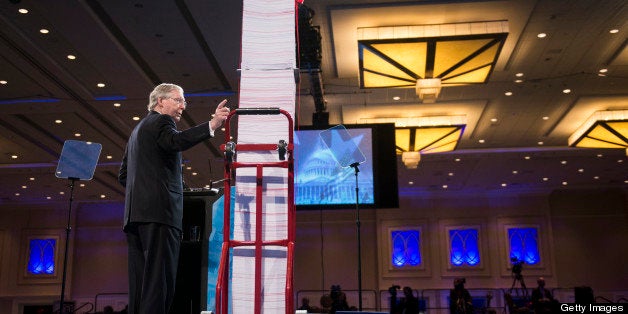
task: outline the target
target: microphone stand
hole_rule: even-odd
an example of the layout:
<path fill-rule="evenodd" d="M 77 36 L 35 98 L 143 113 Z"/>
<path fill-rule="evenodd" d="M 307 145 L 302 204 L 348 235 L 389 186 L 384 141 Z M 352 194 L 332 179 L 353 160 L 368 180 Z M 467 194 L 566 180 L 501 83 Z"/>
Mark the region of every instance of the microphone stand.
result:
<path fill-rule="evenodd" d="M 70 189 L 69 206 L 67 222 L 66 232 L 63 269 L 62 280 L 61 294 L 59 314 L 65 314 L 65 308 L 64 304 L 65 294 L 66 276 L 67 272 L 67 264 L 69 241 L 69 237 L 71 230 L 71 214 L 73 198 L 73 194 L 75 182 L 79 178 L 69 177 L 70 183 L 69 185 Z"/>
<path fill-rule="evenodd" d="M 358 296 L 359 300 L 358 304 L 359 304 L 358 310 L 362 312 L 362 280 L 361 257 L 361 243 L 360 220 L 359 197 L 359 188 L 358 179 L 359 167 L 358 169 L 359 163 L 355 162 L 350 165 L 350 167 L 354 168 L 355 176 L 355 181 L 356 203 L 355 201 L 356 209 L 356 225 L 357 231 L 358 263 Z"/>

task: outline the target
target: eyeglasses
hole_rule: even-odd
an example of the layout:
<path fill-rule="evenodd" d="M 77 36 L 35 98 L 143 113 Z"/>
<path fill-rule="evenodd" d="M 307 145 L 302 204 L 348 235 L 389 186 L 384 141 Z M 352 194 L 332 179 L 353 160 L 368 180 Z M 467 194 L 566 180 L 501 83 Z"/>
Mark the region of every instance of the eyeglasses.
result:
<path fill-rule="evenodd" d="M 182 105 L 186 106 L 188 105 L 188 101 L 187 103 L 183 98 L 179 98 L 165 97 L 165 99 L 171 99 L 177 103 L 178 104 L 184 104 Z"/>

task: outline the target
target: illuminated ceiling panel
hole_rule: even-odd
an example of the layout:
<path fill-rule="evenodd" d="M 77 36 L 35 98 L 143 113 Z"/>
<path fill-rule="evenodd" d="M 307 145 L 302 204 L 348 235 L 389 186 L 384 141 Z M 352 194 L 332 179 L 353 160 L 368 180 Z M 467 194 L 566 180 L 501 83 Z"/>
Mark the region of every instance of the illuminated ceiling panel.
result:
<path fill-rule="evenodd" d="M 462 136 L 465 125 L 449 125 L 447 126 L 434 126 L 412 127 L 398 127 L 396 130 L 396 144 L 398 153 L 413 151 L 418 151 L 422 154 L 427 153 L 432 153 L 452 151 L 457 147 L 458 142 Z"/>
<path fill-rule="evenodd" d="M 427 78 L 441 78 L 443 86 L 452 85 L 485 83 L 494 67 L 508 33 L 436 37 L 418 38 L 378 39 L 358 40 L 360 84 L 361 88 L 410 87 L 415 86 L 417 80 Z"/>
<path fill-rule="evenodd" d="M 584 134 L 574 143 L 571 145 L 576 147 L 597 148 L 628 148 L 628 121 L 598 121 Z"/>

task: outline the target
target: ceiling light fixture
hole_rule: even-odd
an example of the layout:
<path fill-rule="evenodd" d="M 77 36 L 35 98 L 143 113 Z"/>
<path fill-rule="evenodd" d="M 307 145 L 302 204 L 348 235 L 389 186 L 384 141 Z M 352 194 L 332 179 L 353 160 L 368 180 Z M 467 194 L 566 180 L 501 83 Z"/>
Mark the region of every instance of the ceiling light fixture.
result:
<path fill-rule="evenodd" d="M 395 134 L 397 153 L 402 155 L 402 162 L 406 158 L 412 166 L 415 161 L 417 165 L 421 157 L 416 157 L 415 153 L 424 154 L 454 151 L 458 144 L 461 138 L 467 123 L 466 115 L 456 115 L 454 116 L 436 116 L 393 118 L 363 118 L 358 122 L 367 124 L 388 123 L 394 123 L 396 127 Z"/>
<path fill-rule="evenodd" d="M 440 93 L 441 89 L 441 78 L 432 78 L 430 79 L 418 79 L 416 83 L 416 95 L 421 99 L 423 103 L 435 103 Z"/>
<path fill-rule="evenodd" d="M 628 149 L 628 110 L 613 110 L 609 111 L 597 111 L 578 128 L 568 139 L 568 145 L 574 147 L 599 148 L 615 148 Z"/>
<path fill-rule="evenodd" d="M 419 152 L 417 151 L 404 151 L 406 152 L 402 152 L 402 161 L 407 168 L 410 169 L 417 169 L 421 158 Z"/>
<path fill-rule="evenodd" d="M 493 21 L 491 22 L 480 22 L 449 24 L 358 28 L 358 44 L 360 83 L 360 88 L 380 88 L 415 87 L 417 95 L 424 103 L 433 103 L 439 95 L 442 87 L 460 85 L 485 83 L 492 72 L 499 54 L 508 34 L 508 21 Z"/>

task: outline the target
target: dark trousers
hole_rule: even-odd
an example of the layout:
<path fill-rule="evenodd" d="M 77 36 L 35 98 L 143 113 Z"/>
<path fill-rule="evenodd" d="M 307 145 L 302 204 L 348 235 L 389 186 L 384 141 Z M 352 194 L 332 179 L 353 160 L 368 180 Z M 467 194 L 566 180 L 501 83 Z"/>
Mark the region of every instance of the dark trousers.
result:
<path fill-rule="evenodd" d="M 126 232 L 128 247 L 129 300 L 129 314 L 167 314 L 173 300 L 176 281 L 177 265 L 179 256 L 181 231 L 173 227 L 157 223 L 136 223 L 127 226 Z"/>

